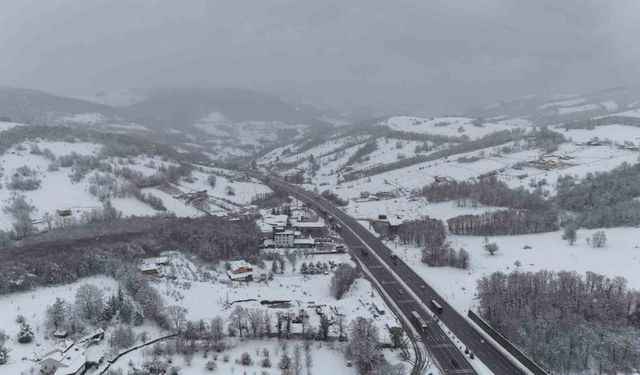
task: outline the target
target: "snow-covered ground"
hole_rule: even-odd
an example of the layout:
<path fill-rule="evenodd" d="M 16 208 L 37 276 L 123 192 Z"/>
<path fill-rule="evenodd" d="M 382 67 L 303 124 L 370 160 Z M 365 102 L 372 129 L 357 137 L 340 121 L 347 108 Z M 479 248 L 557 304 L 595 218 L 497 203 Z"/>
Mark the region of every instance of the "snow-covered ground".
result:
<path fill-rule="evenodd" d="M 559 115 L 573 114 L 574 113 L 589 111 L 594 111 L 599 109 L 602 107 L 598 104 L 587 104 L 583 105 L 570 107 L 561 107 L 557 109 Z"/>
<path fill-rule="evenodd" d="M 589 271 L 599 273 L 611 278 L 621 276 L 627 279 L 630 288 L 640 289 L 640 231 L 636 228 L 606 228 L 607 246 L 603 248 L 593 248 L 586 243 L 586 238 L 597 230 L 578 230 L 577 242 L 572 246 L 562 239 L 562 231 L 539 234 L 491 237 L 489 240 L 498 244 L 499 250 L 493 257 L 483 249 L 483 237 L 473 236 L 449 236 L 453 249 L 463 248 L 471 253 L 470 269 L 464 270 L 447 267 L 429 267 L 420 261 L 421 249 L 406 246 L 389 242 L 388 246 L 425 280 L 431 285 L 454 307 L 463 314 L 470 308 L 477 306 L 476 293 L 476 281 L 482 277 L 497 271 L 508 273 L 516 270 L 515 261 L 521 262 L 520 271 L 535 271 L 544 269 L 556 271 L 569 270 L 583 274 Z"/>
<path fill-rule="evenodd" d="M 0 122 L 0 132 L 2 132 L 8 130 L 17 126 L 23 126 L 24 124 L 12 122 Z"/>
<path fill-rule="evenodd" d="M 228 320 L 236 304 L 246 308 L 265 308 L 260 304 L 260 300 L 291 300 L 291 311 L 307 310 L 309 324 L 314 327 L 318 327 L 319 317 L 315 310 L 317 304 L 323 306 L 323 310 L 332 315 L 331 309 L 335 308 L 350 319 L 360 316 L 374 319 L 383 339 L 388 340 L 387 326 L 399 326 L 397 319 L 386 306 L 382 299 L 367 280 L 359 278 L 343 298 L 337 301 L 331 294 L 330 281 L 333 274 L 302 275 L 299 271 L 301 263 L 317 262 L 328 263 L 332 260 L 335 264 L 344 263 L 353 264 L 348 254 L 333 254 L 329 255 L 302 255 L 297 258 L 295 272 L 292 264 L 287 261 L 284 273 L 275 274 L 273 280 L 261 282 L 255 281 L 247 283 L 230 281 L 224 270 L 224 263 L 215 269 L 200 266 L 196 259 L 180 256 L 171 259 L 172 265 L 164 271 L 171 277 L 154 284 L 166 300 L 178 303 L 188 310 L 187 316 L 189 320 L 210 319 L 218 315 Z M 256 274 L 268 274 L 271 269 L 271 261 L 265 261 L 265 268 L 254 267 Z M 377 316 L 373 314 L 372 302 L 379 307 L 386 310 L 388 314 Z M 300 332 L 300 327 L 293 326 L 294 332 Z M 287 311 L 280 309 L 270 309 L 274 314 L 278 311 Z M 210 276 L 204 276 L 204 271 L 209 271 Z M 332 333 L 336 334 L 336 327 L 332 327 Z M 233 303 L 233 301 L 250 300 L 250 301 Z M 181 286 L 188 282 L 188 289 Z"/>
<path fill-rule="evenodd" d="M 37 289 L 37 290 L 0 296 L 0 329 L 8 335 L 7 345 L 10 350 L 8 363 L 0 367 L 0 374 L 20 374 L 24 371 L 28 371 L 32 366 L 39 371 L 39 366 L 34 362 L 54 346 L 55 342 L 51 337 L 51 333 L 46 327 L 46 309 L 55 302 L 56 298 L 61 298 L 70 303 L 74 303 L 77 289 L 82 285 L 89 283 L 98 286 L 106 296 L 117 294 L 118 282 L 110 277 L 98 276 L 84 279 L 71 284 Z M 22 315 L 31 327 L 34 333 L 34 340 L 27 344 L 21 344 L 17 342 L 17 335 L 19 331 L 19 324 L 15 323 L 17 315 Z"/>
<path fill-rule="evenodd" d="M 180 373 L 192 375 L 207 375 L 213 373 L 206 368 L 207 361 L 214 361 L 217 367 L 213 374 L 246 374 L 279 375 L 282 371 L 277 367 L 283 352 L 281 341 L 274 339 L 261 339 L 259 340 L 232 340 L 232 348 L 222 353 L 207 353 L 206 359 L 203 353 L 196 353 L 190 364 L 181 356 L 173 357 L 173 365 L 182 369 Z M 354 375 L 358 373 L 355 367 L 348 367 L 343 352 L 343 344 L 331 342 L 315 342 L 311 342 L 311 355 L 312 361 L 311 374 Z M 116 370 L 120 369 L 125 373 L 133 367 L 140 368 L 143 362 L 153 360 L 153 355 L 147 350 L 139 350 L 126 355 L 119 359 L 110 369 Z M 253 363 L 247 367 L 238 363 L 243 353 L 248 353 L 251 357 Z M 260 365 L 266 349 L 269 353 L 271 367 L 265 369 Z M 286 342 L 288 357 L 292 356 L 295 345 L 300 343 L 293 341 Z M 393 352 L 385 351 L 387 359 L 392 359 Z M 303 364 L 305 364 L 304 349 L 302 355 Z M 306 373 L 306 365 L 304 365 L 304 373 Z"/>

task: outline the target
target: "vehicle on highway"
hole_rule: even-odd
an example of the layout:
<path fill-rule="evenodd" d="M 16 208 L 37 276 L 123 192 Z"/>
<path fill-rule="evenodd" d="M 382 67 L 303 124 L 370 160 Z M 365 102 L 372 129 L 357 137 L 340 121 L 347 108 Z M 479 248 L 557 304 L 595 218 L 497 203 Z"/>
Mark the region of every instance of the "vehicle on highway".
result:
<path fill-rule="evenodd" d="M 426 332 L 427 330 L 427 323 L 425 319 L 421 317 L 419 313 L 415 311 L 410 312 L 412 313 L 413 319 L 415 323 L 422 332 Z"/>
<path fill-rule="evenodd" d="M 399 294 L 403 295 L 404 294 L 404 290 L 400 288 L 399 287 L 398 292 Z"/>
<path fill-rule="evenodd" d="M 460 367 L 459 364 L 455 359 L 451 359 L 451 363 L 453 367 L 457 369 L 458 368 Z"/>
<path fill-rule="evenodd" d="M 431 306 L 433 310 L 439 314 L 442 314 L 443 310 L 443 308 L 437 301 L 433 300 L 431 300 Z"/>
<path fill-rule="evenodd" d="M 361 254 L 365 257 L 367 257 L 369 253 L 368 252 L 364 247 L 361 247 L 360 250 Z"/>

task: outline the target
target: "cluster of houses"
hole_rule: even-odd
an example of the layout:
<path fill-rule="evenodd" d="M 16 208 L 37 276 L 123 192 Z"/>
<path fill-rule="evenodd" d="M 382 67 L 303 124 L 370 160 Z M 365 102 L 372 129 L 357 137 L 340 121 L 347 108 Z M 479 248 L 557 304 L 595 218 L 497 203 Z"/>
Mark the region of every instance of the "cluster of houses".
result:
<path fill-rule="evenodd" d="M 41 373 L 56 375 L 76 375 L 83 374 L 86 370 L 88 366 L 88 362 L 86 354 L 86 349 L 90 346 L 104 340 L 104 329 L 98 329 L 76 341 L 70 340 L 66 338 L 66 333 L 57 331 L 55 336 L 63 337 L 52 349 L 45 353 L 39 361 L 41 368 Z"/>
<path fill-rule="evenodd" d="M 533 167 L 539 169 L 547 170 L 551 170 L 563 168 L 570 165 L 566 160 L 574 159 L 570 156 L 564 155 L 560 156 L 550 155 L 545 155 L 536 160 L 530 162 L 529 164 Z"/>
<path fill-rule="evenodd" d="M 276 214 L 266 215 L 263 219 L 260 225 L 264 237 L 263 242 L 263 248 L 315 248 L 316 244 L 316 239 L 330 237 L 326 223 L 319 221 L 308 221 L 303 211 L 299 210 L 292 210 L 291 215 L 285 214 Z"/>

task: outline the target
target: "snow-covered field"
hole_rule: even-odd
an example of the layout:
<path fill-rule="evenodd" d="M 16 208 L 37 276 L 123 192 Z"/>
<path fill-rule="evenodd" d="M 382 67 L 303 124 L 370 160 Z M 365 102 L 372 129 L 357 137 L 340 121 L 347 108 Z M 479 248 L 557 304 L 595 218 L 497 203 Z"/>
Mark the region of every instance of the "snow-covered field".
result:
<path fill-rule="evenodd" d="M 474 126 L 474 119 L 463 117 L 444 117 L 429 119 L 406 116 L 395 116 L 381 122 L 380 125 L 387 126 L 395 130 L 413 133 L 441 135 L 445 136 L 458 137 L 465 135 L 472 139 L 480 138 L 494 132 L 504 130 L 513 130 L 517 127 L 508 125 L 504 123 L 484 123 L 483 126 Z"/>
<path fill-rule="evenodd" d="M 555 127 L 557 131 L 570 138 L 575 142 L 579 142 L 583 143 L 597 137 L 601 140 L 609 140 L 623 144 L 626 140 L 637 144 L 640 140 L 640 128 L 632 126 L 615 124 L 613 125 L 608 125 L 598 126 L 591 130 L 587 129 L 570 129 L 566 131 L 563 129 L 561 125 Z"/>
<path fill-rule="evenodd" d="M 175 161 L 163 159 L 157 156 L 142 155 L 125 159 L 121 158 L 104 158 L 99 155 L 103 145 L 84 142 L 58 142 L 39 140 L 15 146 L 0 156 L 0 182 L 4 185 L 0 192 L 0 206 L 5 207 L 10 204 L 12 197 L 19 194 L 34 208 L 30 215 L 37 224 L 47 214 L 55 218 L 57 210 L 71 210 L 74 217 L 79 218 L 85 212 L 100 208 L 102 204 L 99 198 L 91 193 L 92 178 L 98 170 L 93 170 L 77 182 L 71 181 L 72 167 L 50 168 L 52 161 L 42 154 L 35 154 L 30 151 L 36 146 L 42 151 L 49 150 L 56 159 L 74 153 L 82 156 L 100 156 L 104 163 L 110 164 L 112 170 L 126 168 L 138 172 L 147 177 L 156 174 L 160 169 L 179 165 Z M 187 179 L 172 188 L 176 191 L 169 193 L 158 188 L 145 188 L 142 193 L 150 193 L 162 200 L 168 211 L 182 217 L 193 217 L 205 214 L 182 199 L 174 198 L 175 193 L 190 193 L 206 189 L 210 199 L 210 212 L 224 212 L 248 203 L 254 198 L 271 191 L 268 187 L 254 180 L 248 180 L 239 174 L 221 169 L 217 169 L 216 185 L 212 189 L 207 180 L 209 175 L 215 171 L 206 167 L 199 167 L 193 170 L 192 179 Z M 162 212 L 133 197 L 110 197 L 113 206 L 125 216 L 150 216 Z M 6 185 L 23 165 L 35 172 L 35 178 L 41 182 L 37 189 L 21 191 L 10 190 Z M 3 209 L 0 209 L 0 230 L 12 230 L 15 218 Z M 123 178 L 112 175 L 115 181 L 119 184 L 126 182 Z M 224 200 L 232 202 L 228 205 Z"/>
<path fill-rule="evenodd" d="M 459 207 L 454 201 L 435 203 L 429 203 L 425 198 L 414 198 L 407 196 L 402 196 L 397 198 L 377 201 L 350 201 L 344 210 L 351 216 L 360 219 L 378 219 L 379 215 L 385 215 L 389 217 L 395 216 L 399 217 L 403 220 L 415 220 L 428 216 L 432 218 L 444 220 L 457 216 L 470 214 L 475 215 L 500 210 L 506 208 L 494 207 L 490 207 L 480 204 L 476 207 L 472 207 L 469 203 L 466 207 Z"/>

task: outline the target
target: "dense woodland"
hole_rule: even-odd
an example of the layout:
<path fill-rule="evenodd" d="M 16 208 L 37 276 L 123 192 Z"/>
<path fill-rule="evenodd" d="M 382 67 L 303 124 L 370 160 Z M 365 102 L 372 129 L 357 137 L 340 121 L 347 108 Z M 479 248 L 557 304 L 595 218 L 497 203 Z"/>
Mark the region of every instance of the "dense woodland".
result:
<path fill-rule="evenodd" d="M 640 194 L 640 164 L 631 165 L 625 164 L 609 172 L 588 173 L 580 182 L 575 177 L 567 175 L 558 179 L 557 188 L 557 195 L 554 201 L 560 208 L 574 213 L 574 219 L 578 225 L 589 228 L 640 225 L 640 203 L 636 199 Z"/>
<path fill-rule="evenodd" d="M 478 292 L 481 314 L 490 324 L 541 364 L 562 374 L 598 369 L 604 374 L 628 373 L 640 363 L 640 311 L 638 307 L 640 296 L 638 291 L 626 289 L 626 279 L 618 277 L 613 279 L 589 272 L 584 277 L 574 272 L 559 272 L 541 271 L 533 272 L 516 272 L 509 274 L 498 272 L 484 277 L 478 281 Z"/>
<path fill-rule="evenodd" d="M 215 262 L 230 259 L 255 259 L 258 254 L 260 235 L 252 219 L 230 222 L 226 219 L 206 217 L 193 219 L 155 217 L 151 218 L 116 219 L 83 226 L 55 229 L 45 234 L 31 238 L 19 245 L 0 248 L 0 255 L 4 261 L 0 264 L 0 294 L 26 290 L 37 286 L 68 283 L 90 275 L 114 272 L 116 268 L 115 261 L 135 262 L 146 257 L 157 256 L 161 251 L 178 249 L 198 256 L 204 260 Z"/>

